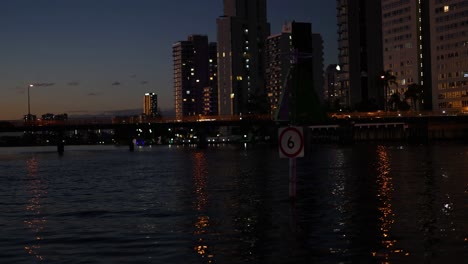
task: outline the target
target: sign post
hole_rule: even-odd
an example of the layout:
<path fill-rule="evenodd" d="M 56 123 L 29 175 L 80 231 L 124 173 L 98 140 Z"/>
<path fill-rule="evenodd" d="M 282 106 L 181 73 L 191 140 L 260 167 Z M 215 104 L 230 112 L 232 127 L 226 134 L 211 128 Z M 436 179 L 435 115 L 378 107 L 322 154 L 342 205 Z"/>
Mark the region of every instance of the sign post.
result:
<path fill-rule="evenodd" d="M 279 152 L 280 158 L 289 158 L 289 195 L 292 200 L 296 197 L 296 186 L 297 178 L 296 174 L 297 166 L 297 162 L 296 158 L 300 157 L 304 157 L 304 138 L 303 131 L 302 127 L 289 127 L 285 128 L 279 128 Z"/>

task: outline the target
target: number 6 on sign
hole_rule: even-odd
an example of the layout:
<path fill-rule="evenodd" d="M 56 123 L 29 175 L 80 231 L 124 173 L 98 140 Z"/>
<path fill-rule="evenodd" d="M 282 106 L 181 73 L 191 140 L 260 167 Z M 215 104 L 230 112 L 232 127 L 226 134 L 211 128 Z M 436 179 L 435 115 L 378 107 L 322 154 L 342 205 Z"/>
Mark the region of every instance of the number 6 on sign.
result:
<path fill-rule="evenodd" d="M 279 152 L 280 158 L 289 158 L 304 157 L 304 140 L 303 131 L 302 127 L 289 127 L 285 128 L 279 128 Z"/>

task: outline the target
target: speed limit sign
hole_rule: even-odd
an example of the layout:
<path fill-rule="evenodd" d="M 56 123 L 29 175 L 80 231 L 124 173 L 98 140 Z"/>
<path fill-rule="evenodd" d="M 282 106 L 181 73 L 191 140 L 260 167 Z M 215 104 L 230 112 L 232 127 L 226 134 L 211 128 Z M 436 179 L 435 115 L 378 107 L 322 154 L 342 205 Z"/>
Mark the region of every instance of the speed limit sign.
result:
<path fill-rule="evenodd" d="M 280 158 L 289 158 L 304 157 L 304 140 L 303 131 L 302 127 L 289 127 L 285 128 L 279 128 L 279 152 Z"/>

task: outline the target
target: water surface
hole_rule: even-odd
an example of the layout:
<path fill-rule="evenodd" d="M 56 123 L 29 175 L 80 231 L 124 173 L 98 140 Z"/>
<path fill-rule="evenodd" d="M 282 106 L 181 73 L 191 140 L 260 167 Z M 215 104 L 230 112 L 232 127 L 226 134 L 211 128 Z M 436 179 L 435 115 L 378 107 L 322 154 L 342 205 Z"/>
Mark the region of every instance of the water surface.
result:
<path fill-rule="evenodd" d="M 298 196 L 295 204 L 288 200 L 288 161 L 279 159 L 277 149 L 268 147 L 211 147 L 201 150 L 196 148 L 163 146 L 139 149 L 132 153 L 125 148 L 86 146 L 82 147 L 66 146 L 65 155 L 60 157 L 53 147 L 25 148 L 0 148 L 0 256 L 0 263 L 443 263 L 455 263 L 468 257 L 468 146 L 451 143 L 425 146 L 362 145 L 346 146 L 311 146 L 308 157 L 298 160 Z"/>

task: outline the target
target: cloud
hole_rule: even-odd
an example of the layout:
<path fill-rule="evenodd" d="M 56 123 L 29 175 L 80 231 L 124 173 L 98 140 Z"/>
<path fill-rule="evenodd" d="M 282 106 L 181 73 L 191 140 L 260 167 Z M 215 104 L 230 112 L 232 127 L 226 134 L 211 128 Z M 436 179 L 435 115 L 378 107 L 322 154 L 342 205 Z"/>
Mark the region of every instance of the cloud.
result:
<path fill-rule="evenodd" d="M 114 82 L 113 81 L 112 86 L 119 86 L 123 83 L 119 82 Z"/>
<path fill-rule="evenodd" d="M 56 84 L 54 83 L 33 83 L 32 85 L 35 87 L 48 87 L 53 86 Z"/>
<path fill-rule="evenodd" d="M 148 81 L 141 81 L 140 83 L 141 85 L 145 85 L 149 83 Z"/>
<path fill-rule="evenodd" d="M 134 74 L 130 76 L 132 78 L 136 78 L 137 76 L 138 75 Z"/>
<path fill-rule="evenodd" d="M 66 83 L 70 86 L 79 86 L 80 84 L 81 83 L 77 81 L 73 81 L 68 83 Z"/>

